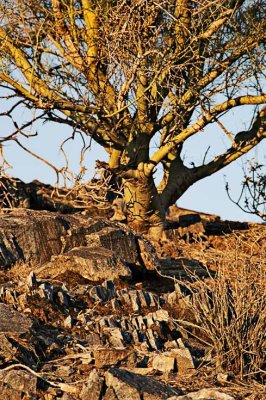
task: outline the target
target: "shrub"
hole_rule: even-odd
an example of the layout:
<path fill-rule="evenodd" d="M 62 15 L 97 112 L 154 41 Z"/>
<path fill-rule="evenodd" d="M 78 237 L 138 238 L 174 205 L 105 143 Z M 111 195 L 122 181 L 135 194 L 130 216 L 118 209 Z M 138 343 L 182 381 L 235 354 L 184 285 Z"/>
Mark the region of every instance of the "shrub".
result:
<path fill-rule="evenodd" d="M 220 260 L 215 278 L 211 277 L 204 281 L 197 279 L 192 308 L 194 316 L 201 331 L 207 341 L 211 346 L 212 362 L 215 362 L 217 372 L 221 371 L 230 372 L 241 378 L 253 377 L 261 382 L 265 381 L 266 373 L 266 284 L 265 244 L 263 245 L 263 237 L 259 234 L 254 234 L 253 240 L 246 241 L 243 236 L 235 236 L 234 246 L 226 250 Z"/>

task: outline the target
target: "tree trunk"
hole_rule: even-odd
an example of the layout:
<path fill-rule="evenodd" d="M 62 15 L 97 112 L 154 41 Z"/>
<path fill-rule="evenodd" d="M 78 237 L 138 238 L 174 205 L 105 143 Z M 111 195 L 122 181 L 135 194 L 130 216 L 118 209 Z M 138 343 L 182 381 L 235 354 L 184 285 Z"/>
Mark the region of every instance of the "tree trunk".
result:
<path fill-rule="evenodd" d="M 159 237 L 164 229 L 165 217 L 166 213 L 154 183 L 152 176 L 146 176 L 144 172 L 140 172 L 137 178 L 126 179 L 124 183 L 124 197 L 127 213 L 128 224 L 136 231 L 140 233 L 148 233 L 153 236 Z"/>

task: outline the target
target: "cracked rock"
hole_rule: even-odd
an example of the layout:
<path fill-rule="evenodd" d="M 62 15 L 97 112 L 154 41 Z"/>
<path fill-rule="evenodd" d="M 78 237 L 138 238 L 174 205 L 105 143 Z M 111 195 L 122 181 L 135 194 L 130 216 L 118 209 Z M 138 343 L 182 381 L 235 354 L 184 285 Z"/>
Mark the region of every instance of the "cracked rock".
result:
<path fill-rule="evenodd" d="M 163 383 L 153 378 L 134 373 L 124 369 L 112 368 L 105 374 L 106 382 L 107 386 L 113 388 L 118 399 L 119 400 L 140 400 L 141 398 L 145 398 L 144 395 L 150 395 L 157 396 L 158 399 L 166 399 L 174 395 L 179 395 L 183 393 L 177 389 Z"/>
<path fill-rule="evenodd" d="M 40 269 L 36 270 L 37 275 L 42 278 L 54 278 L 66 272 L 74 272 L 91 281 L 110 280 L 121 277 L 124 278 L 131 278 L 131 270 L 122 261 L 122 260 L 116 257 L 113 251 L 103 248 L 97 248 L 77 247 L 64 254 L 52 257 L 50 262 Z"/>

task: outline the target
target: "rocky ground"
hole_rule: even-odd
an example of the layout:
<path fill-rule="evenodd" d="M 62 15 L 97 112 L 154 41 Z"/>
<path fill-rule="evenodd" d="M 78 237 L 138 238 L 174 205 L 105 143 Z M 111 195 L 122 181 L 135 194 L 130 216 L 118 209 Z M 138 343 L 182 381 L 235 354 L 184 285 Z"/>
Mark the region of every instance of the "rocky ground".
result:
<path fill-rule="evenodd" d="M 181 210 L 174 207 L 171 211 L 166 237 L 159 242 L 152 242 L 145 238 L 137 235 L 124 225 L 103 217 L 81 214 L 61 214 L 57 212 L 24 209 L 20 208 L 4 212 L 0 218 L 0 399 L 124 400 L 195 399 L 233 400 L 244 399 L 262 400 L 266 397 L 266 393 L 263 378 L 241 380 L 231 371 L 215 368 L 215 347 L 201 331 L 193 313 L 195 300 L 199 294 L 197 287 L 201 281 L 214 282 L 221 260 L 237 250 L 238 258 L 251 251 L 255 262 L 259 259 L 262 267 L 262 288 L 265 283 L 266 226 L 262 225 L 221 221 L 218 217 Z M 230 280 L 237 279 L 241 271 L 231 268 Z"/>

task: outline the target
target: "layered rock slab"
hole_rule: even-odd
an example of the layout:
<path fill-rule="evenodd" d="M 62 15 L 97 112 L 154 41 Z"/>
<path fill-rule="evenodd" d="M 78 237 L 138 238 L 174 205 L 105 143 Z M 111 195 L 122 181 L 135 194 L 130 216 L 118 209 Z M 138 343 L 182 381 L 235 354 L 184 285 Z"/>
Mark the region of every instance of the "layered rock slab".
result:
<path fill-rule="evenodd" d="M 106 224 L 103 220 L 87 219 L 77 216 L 59 214 L 46 211 L 38 211 L 18 209 L 18 210 L 5 214 L 0 217 L 0 267 L 7 267 L 18 261 L 30 262 L 38 264 L 42 264 L 50 260 L 51 256 L 59 254 L 69 250 L 74 247 L 86 245 L 86 235 L 90 234 L 102 229 Z"/>
<path fill-rule="evenodd" d="M 50 262 L 35 271 L 39 278 L 54 278 L 69 271 L 80 274 L 82 277 L 91 281 L 109 280 L 119 278 L 131 278 L 131 271 L 129 268 L 120 258 L 116 257 L 113 251 L 108 249 L 97 247 L 90 248 L 84 247 L 77 247 L 64 254 L 52 257 Z"/>
<path fill-rule="evenodd" d="M 135 237 L 132 233 L 126 232 L 107 220 L 88 218 L 80 214 L 72 215 L 68 215 L 44 211 L 18 209 L 0 216 L 0 267 L 8 267 L 18 261 L 34 263 L 39 265 L 50 261 L 51 257 L 65 253 L 76 247 L 88 246 L 89 247 L 103 247 L 113 251 L 128 264 L 137 262 L 138 256 Z"/>

